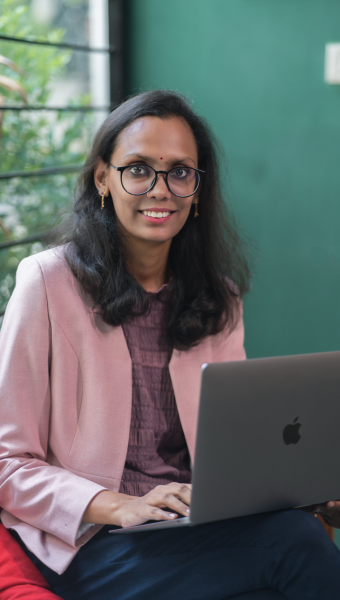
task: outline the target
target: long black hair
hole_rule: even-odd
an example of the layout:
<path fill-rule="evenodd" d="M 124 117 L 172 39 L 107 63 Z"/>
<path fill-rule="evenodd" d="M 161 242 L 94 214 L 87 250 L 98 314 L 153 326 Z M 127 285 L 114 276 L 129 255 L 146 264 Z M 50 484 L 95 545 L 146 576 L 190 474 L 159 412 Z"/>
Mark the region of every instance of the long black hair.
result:
<path fill-rule="evenodd" d="M 129 318 L 146 313 L 149 307 L 149 295 L 128 271 L 125 262 L 122 242 L 116 222 L 113 203 L 110 194 L 105 203 L 105 209 L 101 211 L 100 198 L 94 180 L 94 170 L 99 156 L 109 165 L 119 134 L 136 119 L 147 116 L 166 119 L 174 116 L 185 119 L 191 128 L 198 148 L 198 168 L 205 171 L 199 193 L 199 217 L 194 218 L 193 208 L 184 226 L 172 240 L 169 256 L 169 270 L 172 275 L 167 323 L 167 334 L 173 347 L 183 351 L 197 344 L 208 335 L 215 335 L 227 326 L 232 330 L 238 316 L 239 300 L 248 288 L 249 270 L 237 228 L 222 196 L 219 178 L 219 151 L 217 142 L 205 121 L 194 112 L 187 98 L 178 93 L 165 90 L 157 90 L 140 94 L 124 102 L 107 117 L 95 137 L 92 149 L 82 171 L 77 187 L 72 228 L 66 238 L 66 260 L 71 270 L 85 292 L 89 294 L 105 322 L 113 326 L 121 325 Z"/>

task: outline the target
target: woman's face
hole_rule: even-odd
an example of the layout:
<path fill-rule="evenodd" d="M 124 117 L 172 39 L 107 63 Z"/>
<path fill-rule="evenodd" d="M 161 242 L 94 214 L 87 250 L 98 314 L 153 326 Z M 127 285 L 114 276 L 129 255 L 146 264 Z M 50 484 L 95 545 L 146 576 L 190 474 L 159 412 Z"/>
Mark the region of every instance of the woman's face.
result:
<path fill-rule="evenodd" d="M 119 172 L 107 165 L 100 158 L 95 171 L 95 182 L 100 195 L 105 189 L 110 191 L 118 221 L 122 230 L 128 237 L 153 243 L 161 243 L 168 242 L 181 230 L 187 219 L 193 202 L 197 199 L 197 195 L 185 198 L 180 198 L 172 194 L 168 189 L 164 180 L 164 175 L 159 174 L 155 185 L 152 190 L 140 196 L 129 195 L 122 187 Z M 119 135 L 116 148 L 111 157 L 111 163 L 117 167 L 129 165 L 147 165 L 157 170 L 167 171 L 172 168 L 182 166 L 198 168 L 198 157 L 196 143 L 190 127 L 184 119 L 173 117 L 164 120 L 156 117 L 144 117 L 136 120 Z M 162 218 L 150 217 L 145 212 L 164 213 Z"/>

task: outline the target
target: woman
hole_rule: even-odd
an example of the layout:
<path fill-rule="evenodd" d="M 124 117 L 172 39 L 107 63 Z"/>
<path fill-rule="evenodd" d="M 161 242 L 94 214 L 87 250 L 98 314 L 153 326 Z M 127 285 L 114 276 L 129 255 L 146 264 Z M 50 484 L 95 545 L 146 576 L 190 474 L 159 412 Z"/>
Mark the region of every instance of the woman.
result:
<path fill-rule="evenodd" d="M 114 526 L 130 526 L 151 520 L 171 520 L 190 512 L 190 464 L 194 451 L 201 363 L 244 359 L 241 298 L 247 287 L 248 272 L 235 228 L 225 214 L 220 190 L 216 154 L 209 129 L 179 94 L 156 90 L 130 99 L 109 115 L 98 133 L 84 170 L 74 210 L 75 216 L 68 244 L 24 260 L 19 267 L 16 288 L 6 313 L 1 342 L 1 434 L 1 500 L 4 526 L 12 530 L 57 594 L 66 599 L 147 598 L 222 598 L 249 590 L 272 586 L 291 598 L 334 599 L 340 592 L 340 555 L 316 519 L 297 510 L 227 521 L 180 530 L 147 532 L 113 536 L 107 532 Z"/>

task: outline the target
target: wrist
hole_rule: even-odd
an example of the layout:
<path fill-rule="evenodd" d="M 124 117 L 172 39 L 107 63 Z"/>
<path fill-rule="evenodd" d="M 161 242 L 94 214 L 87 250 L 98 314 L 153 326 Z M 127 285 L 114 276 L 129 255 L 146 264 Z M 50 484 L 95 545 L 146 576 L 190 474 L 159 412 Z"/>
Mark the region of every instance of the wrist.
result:
<path fill-rule="evenodd" d="M 82 521 L 83 523 L 106 524 L 119 525 L 118 513 L 123 504 L 134 499 L 134 497 L 107 490 L 105 490 L 98 493 L 88 505 L 84 513 Z"/>

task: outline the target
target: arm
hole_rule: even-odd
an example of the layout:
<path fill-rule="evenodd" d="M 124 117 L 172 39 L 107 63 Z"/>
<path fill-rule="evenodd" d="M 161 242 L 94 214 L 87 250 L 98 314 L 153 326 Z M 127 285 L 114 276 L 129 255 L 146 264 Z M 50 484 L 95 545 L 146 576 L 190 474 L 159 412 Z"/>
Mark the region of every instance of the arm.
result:
<path fill-rule="evenodd" d="M 176 519 L 178 515 L 187 516 L 191 513 L 189 508 L 191 496 L 191 485 L 175 483 L 171 483 L 166 485 L 160 485 L 156 487 L 143 497 L 136 497 L 109 491 L 104 491 L 98 494 L 89 504 L 84 514 L 83 521 L 100 524 L 110 524 L 125 527 L 135 526 L 151 520 L 159 521 Z"/>
<path fill-rule="evenodd" d="M 17 275 L 17 284 L 7 309 L 0 339 L 0 503 L 4 509 L 19 519 L 37 528 L 53 534 L 72 546 L 76 545 L 76 535 L 87 505 L 95 496 L 105 488 L 64 469 L 49 465 L 46 460 L 48 445 L 50 410 L 51 406 L 49 373 L 51 354 L 51 333 L 45 284 L 39 263 L 33 256 L 20 263 Z"/>

